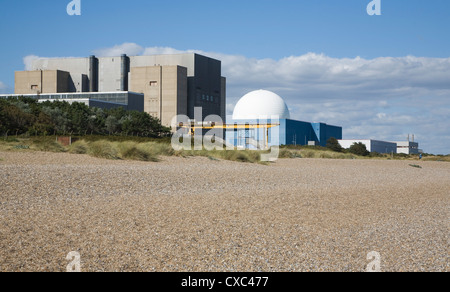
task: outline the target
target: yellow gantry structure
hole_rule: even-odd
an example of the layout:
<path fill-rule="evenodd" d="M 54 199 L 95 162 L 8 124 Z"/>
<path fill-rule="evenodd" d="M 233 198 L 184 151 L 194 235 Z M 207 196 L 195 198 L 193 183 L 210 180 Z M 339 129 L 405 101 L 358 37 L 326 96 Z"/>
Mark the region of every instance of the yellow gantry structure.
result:
<path fill-rule="evenodd" d="M 180 123 L 179 127 L 181 128 L 190 129 L 191 135 L 195 136 L 195 130 L 209 130 L 213 129 L 232 130 L 239 130 L 260 129 L 266 129 L 266 133 L 265 141 L 268 148 L 269 142 L 269 129 L 275 127 L 280 126 L 280 123 L 253 124 L 247 123 L 223 124 L 216 124 L 213 122 L 211 123 L 192 123 L 187 125 Z"/>

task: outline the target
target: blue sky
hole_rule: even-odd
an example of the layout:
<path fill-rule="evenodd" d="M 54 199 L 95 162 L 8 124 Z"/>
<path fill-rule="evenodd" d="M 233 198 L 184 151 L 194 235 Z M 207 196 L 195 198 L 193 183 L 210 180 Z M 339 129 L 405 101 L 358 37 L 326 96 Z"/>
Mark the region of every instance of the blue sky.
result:
<path fill-rule="evenodd" d="M 360 57 L 400 56 L 411 55 L 433 57 L 449 57 L 450 39 L 445 30 L 450 27 L 450 0 L 382 0 L 382 16 L 367 16 L 366 7 L 370 0 L 296 0 L 221 1 L 201 0 L 158 0 L 154 1 L 144 0 L 82 0 L 82 16 L 68 16 L 65 9 L 70 0 L 24 1 L 0 0 L 0 30 L 4 44 L 9 44 L 1 47 L 8 56 L 0 62 L 13 65 L 25 55 L 31 54 L 57 56 L 84 56 L 101 47 L 108 47 L 125 42 L 136 42 L 143 46 L 167 46 L 182 50 L 193 49 L 243 55 L 258 58 L 278 58 L 310 52 L 323 53 L 333 57 Z"/>
<path fill-rule="evenodd" d="M 415 133 L 427 152 L 450 154 L 450 102 L 450 78 L 448 66 L 450 57 L 450 0 L 382 0 L 382 16 L 368 16 L 365 8 L 371 0 L 280 0 L 276 1 L 262 0 L 255 1 L 161 0 L 152 1 L 82 0 L 82 16 L 68 16 L 65 9 L 70 0 L 28 1 L 0 0 L 0 33 L 1 37 L 0 72 L 0 92 L 13 93 L 15 70 L 24 70 L 24 57 L 31 55 L 45 57 L 70 56 L 87 56 L 94 53 L 108 54 L 108 50 L 144 53 L 195 50 L 223 60 L 224 73 L 228 78 L 229 113 L 244 91 L 264 87 L 274 90 L 286 99 L 294 116 L 301 120 L 315 119 L 344 126 L 345 138 L 405 139 L 408 133 Z M 248 78 L 241 72 L 251 69 L 254 77 Z M 273 73 L 273 65 L 282 68 L 283 72 Z M 272 75 L 254 71 L 258 69 L 272 71 Z M 439 129 L 439 133 L 433 133 L 432 128 Z"/>

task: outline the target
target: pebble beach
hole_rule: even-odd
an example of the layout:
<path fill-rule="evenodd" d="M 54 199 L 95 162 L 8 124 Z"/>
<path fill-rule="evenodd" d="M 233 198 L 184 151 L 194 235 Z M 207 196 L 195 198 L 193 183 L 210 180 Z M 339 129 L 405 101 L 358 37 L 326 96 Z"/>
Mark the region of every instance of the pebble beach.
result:
<path fill-rule="evenodd" d="M 381 271 L 436 271 L 449 272 L 450 163 L 414 161 L 302 159 L 281 159 L 270 165 L 231 162 L 198 157 L 163 157 L 161 162 L 116 161 L 93 158 L 86 155 L 19 151 L 0 153 L 0 272 L 49 271 L 64 272 L 69 262 L 66 257 L 72 250 L 80 254 L 82 271 L 90 272 L 111 271 L 207 272 L 364 271 L 370 262 L 366 256 L 374 251 L 380 254 Z M 411 162 L 421 167 L 411 167 Z"/>

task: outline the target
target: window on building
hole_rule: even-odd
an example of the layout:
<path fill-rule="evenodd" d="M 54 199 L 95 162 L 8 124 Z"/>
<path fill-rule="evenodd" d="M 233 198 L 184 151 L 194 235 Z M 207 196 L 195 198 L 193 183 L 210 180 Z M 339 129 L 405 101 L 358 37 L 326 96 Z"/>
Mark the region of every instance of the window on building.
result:
<path fill-rule="evenodd" d="M 158 82 L 156 81 L 150 81 L 149 85 L 152 87 L 159 85 L 158 84 Z"/>
<path fill-rule="evenodd" d="M 31 90 L 37 90 L 38 89 L 38 85 L 31 85 Z"/>

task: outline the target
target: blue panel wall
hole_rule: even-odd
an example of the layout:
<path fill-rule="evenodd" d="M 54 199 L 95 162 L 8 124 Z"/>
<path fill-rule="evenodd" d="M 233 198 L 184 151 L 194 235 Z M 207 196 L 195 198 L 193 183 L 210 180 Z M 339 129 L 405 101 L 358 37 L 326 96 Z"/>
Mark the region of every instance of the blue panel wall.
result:
<path fill-rule="evenodd" d="M 269 146 L 290 145 L 307 145 L 309 141 L 314 141 L 319 145 L 325 147 L 328 139 L 332 137 L 338 139 L 342 139 L 342 127 L 332 126 L 322 123 L 312 123 L 300 121 L 283 119 L 283 120 L 272 121 L 272 122 L 281 124 L 280 126 L 269 129 Z M 233 120 L 229 123 L 246 124 L 262 124 L 271 123 L 271 121 L 262 120 Z M 227 143 L 237 146 L 236 132 L 232 131 L 227 131 L 226 136 Z M 265 136 L 264 129 L 254 130 L 253 136 L 254 136 L 256 140 L 263 140 Z"/>
<path fill-rule="evenodd" d="M 318 141 L 316 137 L 315 133 L 311 125 L 311 123 L 299 121 L 291 120 L 286 120 L 286 136 L 284 140 L 285 143 L 282 145 L 307 145 L 309 141 Z"/>
<path fill-rule="evenodd" d="M 342 127 L 336 126 L 327 125 L 327 140 L 332 137 L 337 139 L 339 140 L 343 138 L 343 131 Z M 325 142 L 326 144 L 326 141 Z"/>
<path fill-rule="evenodd" d="M 311 124 L 317 138 L 316 142 L 318 142 L 320 146 L 326 147 L 327 141 L 331 138 L 342 139 L 342 127 L 340 127 L 329 125 L 322 123 L 313 123 Z"/>
<path fill-rule="evenodd" d="M 386 153 L 397 153 L 397 143 L 388 142 L 373 140 L 371 140 L 371 152 Z"/>

